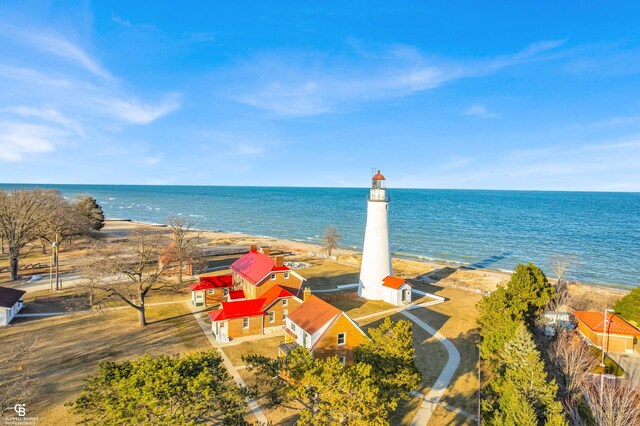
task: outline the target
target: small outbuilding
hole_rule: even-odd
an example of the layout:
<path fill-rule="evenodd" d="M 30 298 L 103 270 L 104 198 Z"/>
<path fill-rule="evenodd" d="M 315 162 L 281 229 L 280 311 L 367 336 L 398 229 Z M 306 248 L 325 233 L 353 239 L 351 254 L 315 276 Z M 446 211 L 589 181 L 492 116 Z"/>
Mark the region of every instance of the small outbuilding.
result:
<path fill-rule="evenodd" d="M 609 313 L 605 324 L 603 312 L 584 311 L 575 311 L 573 312 L 578 324 L 578 331 L 596 347 L 602 348 L 604 343 L 604 349 L 608 352 L 633 352 L 634 347 L 638 347 L 638 339 L 640 339 L 640 330 L 636 328 L 615 314 Z"/>
<path fill-rule="evenodd" d="M 411 303 L 412 299 L 412 288 L 406 279 L 391 276 L 387 276 L 383 280 L 382 288 L 383 300 L 388 303 L 397 306 Z"/>
<path fill-rule="evenodd" d="M 22 297 L 27 291 L 5 287 L 0 287 L 0 326 L 8 325 L 18 312 L 22 309 L 23 305 Z"/>
<path fill-rule="evenodd" d="M 209 304 L 219 303 L 226 298 L 233 287 L 233 277 L 231 273 L 226 275 L 200 277 L 198 283 L 190 285 L 189 288 L 191 291 L 192 295 L 191 299 L 194 306 L 206 306 Z"/>

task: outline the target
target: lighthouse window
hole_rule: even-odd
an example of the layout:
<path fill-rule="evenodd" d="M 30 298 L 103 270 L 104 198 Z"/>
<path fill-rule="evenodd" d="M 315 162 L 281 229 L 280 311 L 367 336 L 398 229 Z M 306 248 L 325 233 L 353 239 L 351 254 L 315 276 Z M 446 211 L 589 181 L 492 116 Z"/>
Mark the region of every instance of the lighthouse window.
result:
<path fill-rule="evenodd" d="M 339 333 L 337 337 L 337 344 L 340 345 L 344 345 L 346 341 L 346 333 L 342 332 L 344 333 Z"/>

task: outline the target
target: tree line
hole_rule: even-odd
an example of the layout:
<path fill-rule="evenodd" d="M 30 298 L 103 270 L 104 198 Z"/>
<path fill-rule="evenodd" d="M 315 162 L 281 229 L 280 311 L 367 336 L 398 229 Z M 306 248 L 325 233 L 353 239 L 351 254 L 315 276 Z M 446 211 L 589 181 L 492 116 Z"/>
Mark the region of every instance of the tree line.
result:
<path fill-rule="evenodd" d="M 7 255 L 9 259 L 11 281 L 19 279 L 19 263 L 22 256 L 26 255 L 25 250 L 29 244 L 40 244 L 44 255 L 48 247 L 59 248 L 61 244 L 68 243 L 76 236 L 90 235 L 94 231 L 100 230 L 104 224 L 104 213 L 94 198 L 87 196 L 81 197 L 71 200 L 65 199 L 59 191 L 50 189 L 25 189 L 21 190 L 0 190 L 0 230 L 2 253 Z"/>
<path fill-rule="evenodd" d="M 482 389 L 482 423 L 489 425 L 619 425 L 640 422 L 639 394 L 627 384 L 606 382 L 601 384 L 594 383 L 592 373 L 598 362 L 585 341 L 572 331 L 558 328 L 555 336 L 551 337 L 544 333 L 545 322 L 541 317 L 544 311 L 552 311 L 558 306 L 568 302 L 569 297 L 566 284 L 561 281 L 555 286 L 550 283 L 541 269 L 532 264 L 519 264 L 507 285 L 499 287 L 491 295 L 484 298 L 478 303 L 481 341 L 480 354 L 488 379 Z"/>

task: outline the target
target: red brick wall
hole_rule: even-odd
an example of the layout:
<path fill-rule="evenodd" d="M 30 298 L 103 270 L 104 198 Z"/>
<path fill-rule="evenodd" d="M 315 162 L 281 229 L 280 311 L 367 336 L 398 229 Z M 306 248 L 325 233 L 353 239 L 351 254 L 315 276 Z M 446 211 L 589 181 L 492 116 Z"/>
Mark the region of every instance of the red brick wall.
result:
<path fill-rule="evenodd" d="M 227 321 L 228 335 L 230 338 L 234 338 L 252 335 L 257 335 L 262 334 L 263 330 L 263 316 L 255 316 L 253 317 L 249 317 L 249 328 L 244 330 L 243 325 L 243 318 L 238 318 L 232 319 Z"/>

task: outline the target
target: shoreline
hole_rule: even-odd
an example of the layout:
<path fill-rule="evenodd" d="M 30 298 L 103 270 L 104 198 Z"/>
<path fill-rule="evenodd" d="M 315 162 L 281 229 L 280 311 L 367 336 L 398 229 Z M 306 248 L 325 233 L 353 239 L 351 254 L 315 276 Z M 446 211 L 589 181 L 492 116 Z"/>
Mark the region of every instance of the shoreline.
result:
<path fill-rule="evenodd" d="M 275 243 L 280 246 L 292 246 L 293 251 L 305 252 L 308 254 L 321 252 L 322 246 L 313 242 L 267 236 L 263 236 L 234 231 L 215 230 L 192 228 L 193 231 L 206 234 L 214 240 L 237 238 L 250 239 L 258 241 L 262 240 L 271 244 Z M 419 263 L 427 267 L 433 267 L 432 271 L 444 268 L 452 268 L 473 273 L 498 275 L 508 279 L 512 272 L 501 269 L 479 268 L 454 260 L 433 259 L 422 255 L 391 253 L 393 260 Z M 632 291 L 634 287 L 622 284 L 608 283 L 592 283 L 573 281 L 568 281 L 569 285 L 597 289 L 601 291 L 621 293 L 626 294 Z M 354 263 L 341 261 L 341 257 L 349 256 L 353 258 L 360 256 L 361 252 L 352 248 L 338 248 L 334 250 L 338 263 Z M 168 228 L 167 224 L 148 222 L 131 219 L 107 218 L 104 222 L 119 222 L 143 225 L 147 225 Z M 487 288 L 475 288 L 479 290 L 487 290 Z M 555 278 L 549 277 L 550 281 L 555 281 Z M 295 250 L 297 244 L 300 250 Z"/>

